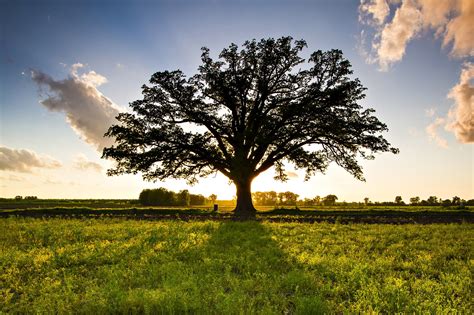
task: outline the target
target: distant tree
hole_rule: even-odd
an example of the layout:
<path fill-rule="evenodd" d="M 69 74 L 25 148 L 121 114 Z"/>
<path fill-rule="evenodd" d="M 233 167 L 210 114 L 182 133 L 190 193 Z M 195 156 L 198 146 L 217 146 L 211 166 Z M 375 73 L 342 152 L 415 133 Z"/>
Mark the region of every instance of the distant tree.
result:
<path fill-rule="evenodd" d="M 420 197 L 416 196 L 418 197 L 411 197 L 410 200 L 410 204 L 413 205 L 417 205 L 420 201 Z"/>
<path fill-rule="evenodd" d="M 199 194 L 190 194 L 190 205 L 204 205 L 206 203 L 206 199 L 203 195 Z"/>
<path fill-rule="evenodd" d="M 266 192 L 258 192 L 252 193 L 252 197 L 255 204 L 269 206 L 273 206 L 277 204 L 278 200 L 278 194 L 274 191 L 268 191 Z"/>
<path fill-rule="evenodd" d="M 217 195 L 213 194 L 211 194 L 208 198 L 211 204 L 215 204 L 217 200 Z"/>
<path fill-rule="evenodd" d="M 297 200 L 299 195 L 289 191 L 285 191 L 287 192 L 282 192 L 278 194 L 279 204 L 284 205 L 296 205 Z"/>
<path fill-rule="evenodd" d="M 177 205 L 185 206 L 189 206 L 190 204 L 190 194 L 188 190 L 182 190 L 176 194 L 176 199 Z"/>
<path fill-rule="evenodd" d="M 258 191 L 253 193 L 252 194 L 253 202 L 258 205 L 265 205 L 266 201 L 266 194 L 267 193 Z"/>
<path fill-rule="evenodd" d="M 398 205 L 402 203 L 402 197 L 400 196 L 396 196 L 395 199 L 395 203 Z"/>
<path fill-rule="evenodd" d="M 25 196 L 24 199 L 27 200 L 37 200 L 38 199 L 37 196 Z"/>
<path fill-rule="evenodd" d="M 427 203 L 430 205 L 439 205 L 438 198 L 435 196 L 431 196 L 427 199 Z"/>
<path fill-rule="evenodd" d="M 16 195 L 14 199 L 17 200 L 22 200 L 23 198 L 23 197 L 18 195 L 17 197 Z"/>
<path fill-rule="evenodd" d="M 268 191 L 270 192 L 266 192 L 266 201 L 265 205 L 269 205 L 273 206 L 277 204 L 277 199 L 278 201 L 277 194 L 275 191 Z"/>
<path fill-rule="evenodd" d="M 117 161 L 116 167 L 107 171 L 108 175 L 142 172 L 144 180 L 163 180 L 169 178 L 185 178 L 192 184 L 199 178 L 219 171 L 235 183 L 237 194 L 237 203 L 234 214 L 245 217 L 254 217 L 256 212 L 251 199 L 251 183 L 258 175 L 272 167 L 276 170 L 276 179 L 287 180 L 284 162 L 292 163 L 298 168 L 306 170 L 306 178 L 326 169 L 330 162 L 334 162 L 358 179 L 363 180 L 363 173 L 357 158 L 373 159 L 376 152 L 399 152 L 380 134 L 388 128 L 373 115 L 374 109 L 363 109 L 359 103 L 365 96 L 365 89 L 358 79 L 352 78 L 351 64 L 342 54 L 341 50 L 315 51 L 307 61 L 298 55 L 307 46 L 304 40 L 293 41 L 291 37 L 283 37 L 276 40 L 272 38 L 245 42 L 241 48 L 233 43 L 221 52 L 218 60 L 212 60 L 208 48 L 203 48 L 199 73 L 187 79 L 181 71 L 162 71 L 152 75 L 149 86 L 143 85 L 142 89 L 143 99 L 130 103 L 132 111 L 121 113 L 117 118 L 119 123 L 111 127 L 105 135 L 115 139 L 116 145 L 104 149 L 102 157 Z"/>
<path fill-rule="evenodd" d="M 335 205 L 337 199 L 338 199 L 336 195 L 330 194 L 323 198 L 323 204 L 326 206 L 331 206 Z"/>
<path fill-rule="evenodd" d="M 447 199 L 443 200 L 441 198 L 440 202 L 443 207 L 448 207 L 452 205 L 452 204 L 451 200 Z"/>
<path fill-rule="evenodd" d="M 175 193 L 164 188 L 160 188 L 156 189 L 145 189 L 140 193 L 139 198 L 139 202 L 144 205 L 153 206 L 172 206 L 177 204 L 176 199 Z"/>
<path fill-rule="evenodd" d="M 321 203 L 321 198 L 320 196 L 316 196 L 313 200 L 314 200 L 314 204 L 316 205 L 320 205 Z"/>
<path fill-rule="evenodd" d="M 364 204 L 367 206 L 368 205 L 370 200 L 368 199 L 370 198 L 366 197 L 364 199 Z"/>
<path fill-rule="evenodd" d="M 176 205 L 176 194 L 172 191 L 168 190 L 164 188 L 160 188 L 156 190 L 154 190 L 152 191 L 152 195 L 156 195 L 156 199 L 161 201 L 162 203 L 162 205 Z"/>
<path fill-rule="evenodd" d="M 461 198 L 457 196 L 456 196 L 452 198 L 452 205 L 460 205 L 461 203 Z"/>
<path fill-rule="evenodd" d="M 143 205 L 148 205 L 148 201 L 149 189 L 145 189 L 141 191 L 139 197 L 139 202 Z"/>
<path fill-rule="evenodd" d="M 316 205 L 314 203 L 314 199 L 308 198 L 304 198 L 302 204 L 303 202 L 303 206 L 308 207 Z"/>

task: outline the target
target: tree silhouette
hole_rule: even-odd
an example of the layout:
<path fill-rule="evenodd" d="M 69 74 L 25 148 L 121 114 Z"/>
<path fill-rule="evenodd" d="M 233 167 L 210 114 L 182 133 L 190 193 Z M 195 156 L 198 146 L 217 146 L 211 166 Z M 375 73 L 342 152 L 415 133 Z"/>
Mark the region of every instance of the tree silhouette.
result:
<path fill-rule="evenodd" d="M 430 196 L 427 200 L 428 204 L 431 205 L 437 205 L 441 202 L 443 201 L 441 199 L 438 203 L 438 197 L 434 196 Z"/>
<path fill-rule="evenodd" d="M 242 216 L 254 216 L 256 211 L 252 203 L 251 184 L 255 177 L 272 167 L 276 170 L 276 179 L 287 180 L 284 162 L 293 163 L 297 169 L 305 169 L 307 179 L 318 171 L 324 172 L 330 162 L 335 162 L 357 178 L 363 181 L 363 172 L 356 158 L 372 159 L 375 152 L 398 152 L 379 134 L 388 128 L 373 115 L 374 109 L 364 109 L 357 103 L 365 97 L 365 89 L 358 79 L 351 79 L 352 70 L 349 61 L 343 58 L 341 50 L 317 51 L 311 54 L 307 61 L 298 55 L 307 46 L 304 40 L 293 41 L 291 37 L 246 41 L 240 50 L 235 43 L 222 50 L 217 60 L 212 59 L 208 48 L 202 48 L 201 65 L 197 74 L 187 79 L 180 70 L 158 72 L 152 75 L 149 85 L 142 85 L 143 99 L 130 103 L 133 112 L 120 114 L 117 118 L 119 123 L 111 127 L 105 135 L 115 138 L 116 145 L 104 149 L 102 157 L 117 160 L 116 168 L 108 170 L 109 175 L 142 172 L 144 180 L 163 180 L 167 178 L 183 178 L 194 184 L 198 178 L 217 172 L 224 174 L 235 184 L 237 192 L 236 214 Z"/>
<path fill-rule="evenodd" d="M 278 198 L 280 205 L 296 205 L 299 195 L 289 191 L 284 192 L 278 193 Z"/>
<path fill-rule="evenodd" d="M 323 198 L 323 204 L 327 206 L 334 206 L 338 197 L 336 195 L 330 194 Z"/>
<path fill-rule="evenodd" d="M 402 197 L 400 196 L 396 196 L 395 199 L 395 203 L 397 204 L 401 204 L 402 202 Z"/>
<path fill-rule="evenodd" d="M 417 205 L 420 201 L 420 197 L 416 196 L 417 197 L 411 197 L 410 199 L 410 203 L 413 205 Z"/>
<path fill-rule="evenodd" d="M 452 198 L 452 204 L 455 205 L 460 205 L 461 203 L 461 198 L 457 196 L 456 196 Z"/>

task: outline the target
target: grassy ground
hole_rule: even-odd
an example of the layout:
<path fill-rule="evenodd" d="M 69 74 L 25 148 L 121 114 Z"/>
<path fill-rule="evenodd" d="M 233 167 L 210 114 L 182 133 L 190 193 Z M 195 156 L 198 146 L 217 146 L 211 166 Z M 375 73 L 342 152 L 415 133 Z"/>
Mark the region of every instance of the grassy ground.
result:
<path fill-rule="evenodd" d="M 301 224 L 291 223 L 226 222 L 132 221 L 112 219 L 83 220 L 10 218 L 0 220 L 0 312 L 39 313 L 113 313 L 215 313 L 223 314 L 246 313 L 306 313 L 343 312 L 472 313 L 473 308 L 474 230 L 472 224 L 428 225 Z"/>
<path fill-rule="evenodd" d="M 142 205 L 135 199 L 125 200 L 91 199 L 48 199 L 26 200 L 19 200 L 0 198 L 0 211 L 12 209 L 37 209 L 54 208 L 111 209 L 128 209 L 132 208 L 143 209 L 162 209 L 167 210 L 172 209 L 176 210 L 189 209 L 196 209 L 210 211 L 214 206 L 210 204 L 189 206 L 187 207 L 179 206 L 171 206 L 161 207 L 157 206 L 151 207 Z M 461 208 L 457 206 L 441 207 L 443 206 L 416 206 L 404 205 L 390 206 L 370 205 L 366 206 L 362 204 L 356 205 L 345 205 L 339 204 L 334 206 L 324 206 L 322 205 L 310 207 L 298 206 L 298 209 L 304 211 L 364 211 L 405 211 L 409 212 L 428 211 L 437 211 L 474 210 L 474 206 L 466 206 Z M 281 211 L 296 210 L 294 206 L 267 206 L 255 205 L 256 209 L 262 212 L 273 211 Z M 218 200 L 217 203 L 221 212 L 227 212 L 235 209 L 235 202 L 231 200 Z"/>
<path fill-rule="evenodd" d="M 323 210 L 278 209 L 259 211 L 256 217 L 257 221 L 278 222 L 295 222 L 306 223 L 325 222 L 346 224 L 351 223 L 365 223 L 403 224 L 462 223 L 474 223 L 474 210 L 466 208 L 462 210 L 437 208 L 426 210 L 414 208 L 390 209 L 346 209 L 328 208 Z M 210 209 L 158 208 L 112 208 L 56 207 L 51 208 L 9 209 L 0 209 L 0 219 L 10 217 L 55 218 L 115 218 L 141 220 L 181 220 L 206 221 L 210 220 L 217 221 L 229 221 L 238 219 L 229 211 L 214 212 Z"/>

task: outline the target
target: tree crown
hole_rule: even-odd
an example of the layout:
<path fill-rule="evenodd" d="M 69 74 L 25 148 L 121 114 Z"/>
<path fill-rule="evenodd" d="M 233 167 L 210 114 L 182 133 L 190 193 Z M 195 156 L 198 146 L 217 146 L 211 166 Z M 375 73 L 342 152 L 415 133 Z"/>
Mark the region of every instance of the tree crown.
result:
<path fill-rule="evenodd" d="M 276 179 L 287 180 L 283 161 L 293 163 L 297 169 L 305 169 L 307 179 L 318 171 L 324 172 L 330 162 L 335 162 L 357 178 L 363 181 L 363 172 L 356 158 L 372 159 L 376 152 L 397 152 L 380 133 L 387 130 L 386 126 L 373 115 L 374 109 L 362 109 L 358 102 L 365 97 L 365 89 L 358 79 L 351 79 L 352 70 L 349 61 L 344 59 L 341 51 L 335 49 L 324 52 L 319 50 L 312 53 L 307 61 L 298 55 L 307 46 L 304 40 L 293 40 L 290 36 L 277 39 L 267 39 L 246 41 L 241 48 L 234 44 L 222 50 L 217 61 L 211 58 L 209 49 L 202 48 L 202 64 L 195 75 L 187 79 L 180 70 L 156 72 L 150 79 L 150 85 L 142 85 L 143 98 L 130 104 L 133 112 L 120 114 L 117 118 L 119 123 L 111 127 L 105 135 L 116 138 L 116 145 L 104 149 L 103 157 L 117 160 L 116 168 L 107 171 L 109 175 L 142 172 L 145 179 L 185 178 L 192 183 L 200 176 L 205 176 L 218 171 L 236 182 L 242 179 L 250 180 L 274 165 L 276 170 Z"/>

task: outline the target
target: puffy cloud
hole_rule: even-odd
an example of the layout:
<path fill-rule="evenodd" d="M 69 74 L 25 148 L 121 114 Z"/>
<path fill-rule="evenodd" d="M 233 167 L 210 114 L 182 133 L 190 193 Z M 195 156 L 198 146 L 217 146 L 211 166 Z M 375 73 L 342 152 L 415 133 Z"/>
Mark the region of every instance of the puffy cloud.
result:
<path fill-rule="evenodd" d="M 451 55 L 457 57 L 474 56 L 474 33 L 472 25 L 474 18 L 474 0 L 405 0 L 399 1 L 377 0 L 362 0 L 359 9 L 359 18 L 362 23 L 373 26 L 375 31 L 372 42 L 372 47 L 373 54 L 365 56 L 368 63 L 378 62 L 381 70 L 386 70 L 394 63 L 400 61 L 403 57 L 408 43 L 424 30 L 432 30 L 436 37 L 442 37 L 444 47 L 452 43 Z M 392 7 L 395 11 L 392 19 L 387 21 Z"/>
<path fill-rule="evenodd" d="M 466 63 L 461 72 L 459 83 L 453 87 L 448 95 L 449 98 L 453 99 L 455 103 L 448 113 L 448 123 L 446 128 L 454 133 L 457 139 L 462 143 L 474 143 L 474 83 L 473 85 L 474 77 L 474 63 Z"/>
<path fill-rule="evenodd" d="M 442 1 L 436 0 L 417 0 L 416 2 L 420 12 L 422 16 L 422 26 L 425 28 L 431 28 L 435 30 L 435 34 L 440 35 L 440 33 L 444 31 L 444 27 L 448 23 L 450 14 L 453 11 L 457 4 L 458 0 L 446 0 Z"/>
<path fill-rule="evenodd" d="M 385 19 L 390 12 L 390 8 L 386 0 L 362 0 L 361 2 L 360 9 L 361 15 L 359 19 L 361 22 L 373 20 L 376 24 L 381 25 L 385 20 Z M 367 20 L 365 15 L 369 15 Z M 372 16 L 370 20 L 370 18 L 370 14 Z"/>
<path fill-rule="evenodd" d="M 448 143 L 446 139 L 442 138 L 438 133 L 438 129 L 446 125 L 446 119 L 441 117 L 437 117 L 433 122 L 426 127 L 426 131 L 429 136 L 431 140 L 435 141 L 440 147 L 446 148 L 448 147 Z"/>
<path fill-rule="evenodd" d="M 399 9 L 395 13 L 393 20 L 385 26 L 381 32 L 381 41 L 374 46 L 377 50 L 379 64 L 382 70 L 386 70 L 394 62 L 401 60 L 405 52 L 406 45 L 416 34 L 419 30 L 421 25 L 421 14 L 414 5 L 412 1 L 404 1 Z"/>
<path fill-rule="evenodd" d="M 107 79 L 103 76 L 99 74 L 98 75 L 95 71 L 91 71 L 87 73 L 82 75 L 81 78 L 83 82 L 86 82 L 92 86 L 96 87 L 101 85 L 107 82 Z"/>
<path fill-rule="evenodd" d="M 46 88 L 49 92 L 46 98 L 39 102 L 49 110 L 55 112 L 63 112 L 66 116 L 66 120 L 72 128 L 84 141 L 93 146 L 99 151 L 113 143 L 113 139 L 102 137 L 112 124 L 116 123 L 115 117 L 123 110 L 101 93 L 97 87 L 108 81 L 105 77 L 93 71 L 81 74 L 77 72 L 84 67 L 81 63 L 77 63 L 71 66 L 70 76 L 63 80 L 55 80 L 50 76 L 40 71 L 32 70 L 32 80 L 41 88 Z"/>
<path fill-rule="evenodd" d="M 0 146 L 0 170 L 5 171 L 27 172 L 31 172 L 33 168 L 50 168 L 48 169 L 58 168 L 62 166 L 61 162 L 53 158 L 46 155 L 39 155 L 31 150 L 21 149 L 13 149 L 2 146 Z"/>
<path fill-rule="evenodd" d="M 426 127 L 426 131 L 430 138 L 443 147 L 447 147 L 447 141 L 438 135 L 438 129 L 443 126 L 445 130 L 453 132 L 459 142 L 464 143 L 474 143 L 474 85 L 472 82 L 474 79 L 474 63 L 465 63 L 461 72 L 459 82 L 451 90 L 447 96 L 455 101 L 454 102 L 446 117 L 436 117 L 433 122 Z M 429 117 L 433 117 L 435 113 L 434 111 L 426 111 L 433 115 Z"/>
<path fill-rule="evenodd" d="M 470 0 L 462 0 L 457 3 L 457 10 L 461 14 L 450 20 L 446 27 L 446 31 L 443 44 L 446 45 L 453 41 L 452 54 L 457 57 L 470 56 L 474 56 L 474 29 L 473 25 L 474 21 L 474 1 Z"/>
<path fill-rule="evenodd" d="M 79 169 L 80 170 L 90 170 L 94 171 L 99 172 L 103 169 L 101 165 L 95 162 L 88 160 L 86 156 L 82 154 L 79 154 L 75 159 L 73 163 L 75 168 Z"/>
<path fill-rule="evenodd" d="M 474 56 L 474 0 L 402 0 L 398 1 L 388 0 L 362 0 L 359 9 L 359 18 L 362 23 L 373 27 L 375 32 L 372 41 L 370 54 L 366 48 L 366 31 L 362 30 L 358 49 L 365 58 L 368 63 L 378 63 L 381 70 L 385 71 L 393 64 L 401 60 L 404 56 L 407 44 L 414 38 L 423 31 L 432 30 L 435 36 L 442 38 L 443 47 L 451 45 L 451 56 L 459 58 Z M 472 81 L 474 77 L 474 67 L 472 63 L 465 63 L 461 72 L 459 83 L 452 88 L 448 97 L 454 100 L 454 104 L 449 111 L 447 117 L 436 117 L 426 130 L 431 139 L 435 140 L 440 146 L 447 147 L 447 141 L 438 135 L 438 129 L 443 126 L 445 130 L 453 132 L 460 143 L 474 143 L 474 122 L 473 118 L 474 96 Z M 435 117 L 434 109 L 426 112 L 429 117 Z M 392 9 L 394 13 L 392 19 L 387 19 Z"/>

